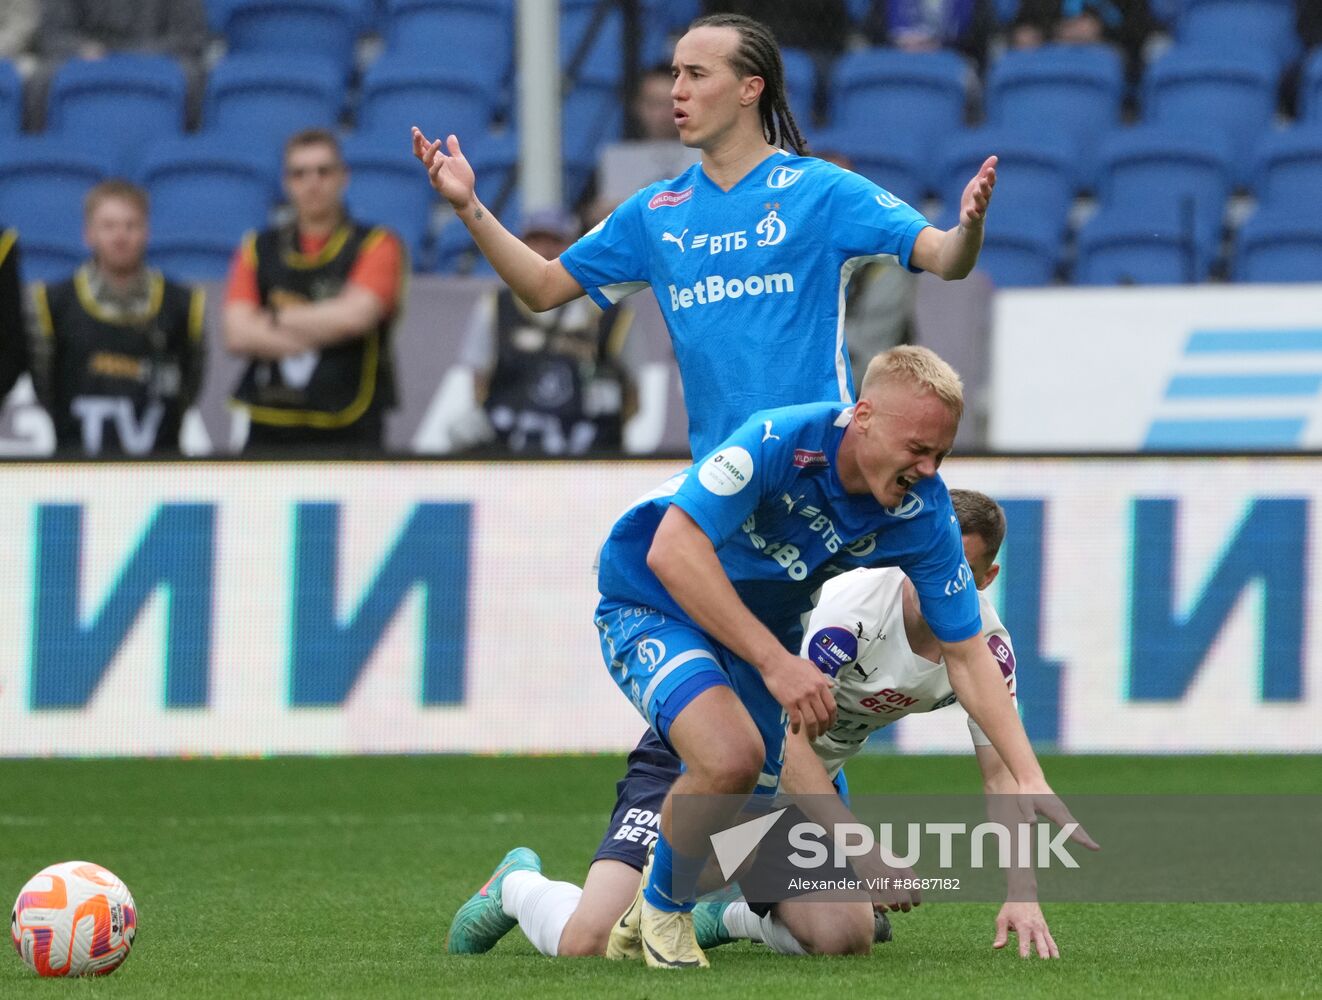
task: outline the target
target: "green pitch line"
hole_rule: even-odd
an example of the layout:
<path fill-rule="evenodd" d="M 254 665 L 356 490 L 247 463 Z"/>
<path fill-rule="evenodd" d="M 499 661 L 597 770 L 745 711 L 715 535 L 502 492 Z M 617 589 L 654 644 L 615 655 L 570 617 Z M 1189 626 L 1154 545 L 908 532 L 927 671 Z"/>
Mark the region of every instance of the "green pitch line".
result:
<path fill-rule="evenodd" d="M 619 757 L 386 757 L 195 761 L 0 761 L 0 904 L 8 906 L 27 877 L 51 862 L 76 858 L 99 861 L 125 879 L 139 903 L 140 935 L 133 956 L 109 979 L 78 984 L 79 995 L 141 998 L 328 997 L 623 998 L 766 998 L 905 994 L 916 997 L 1308 997 L 1322 992 L 1322 905 L 1046 905 L 1047 915 L 1065 958 L 1054 964 L 991 951 L 993 904 L 933 904 L 894 919 L 896 940 L 859 959 L 786 959 L 745 943 L 721 948 L 707 973 L 666 974 L 594 960 L 544 960 L 515 930 L 488 955 L 452 959 L 442 952 L 449 916 L 510 846 L 526 842 L 541 853 L 549 876 L 580 880 L 602 831 L 623 762 Z M 1322 764 L 1317 757 L 1047 757 L 1045 769 L 1061 793 L 1322 793 Z M 854 793 L 977 792 L 977 771 L 969 758 L 883 756 L 862 759 L 849 768 Z M 47 997 L 70 987 L 38 982 L 9 949 L 0 946 L 0 997 Z"/>

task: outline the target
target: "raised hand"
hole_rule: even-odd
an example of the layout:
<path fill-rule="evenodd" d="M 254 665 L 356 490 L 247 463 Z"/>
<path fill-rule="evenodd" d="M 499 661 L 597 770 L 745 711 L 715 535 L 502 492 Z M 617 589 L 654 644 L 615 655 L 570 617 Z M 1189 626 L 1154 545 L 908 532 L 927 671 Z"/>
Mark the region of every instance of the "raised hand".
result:
<path fill-rule="evenodd" d="M 475 176 L 471 166 L 463 155 L 457 136 L 451 134 L 446 141 L 448 153 L 442 150 L 441 139 L 428 140 L 417 126 L 412 128 L 412 140 L 413 152 L 427 170 L 430 183 L 452 206 L 457 212 L 465 210 L 474 199 Z"/>
<path fill-rule="evenodd" d="M 998 157 L 990 156 L 984 162 L 977 173 L 970 181 L 962 194 L 960 208 L 960 226 L 967 228 L 983 224 L 996 180 L 996 169 Z"/>

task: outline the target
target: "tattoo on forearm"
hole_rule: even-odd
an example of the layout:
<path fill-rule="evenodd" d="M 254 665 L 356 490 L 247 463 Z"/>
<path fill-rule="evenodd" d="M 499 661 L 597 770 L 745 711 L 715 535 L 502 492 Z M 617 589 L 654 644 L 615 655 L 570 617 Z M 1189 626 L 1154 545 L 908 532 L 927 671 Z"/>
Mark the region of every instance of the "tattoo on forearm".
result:
<path fill-rule="evenodd" d="M 483 210 L 479 207 L 475 209 L 474 216 L 474 221 L 477 221 L 483 218 Z"/>

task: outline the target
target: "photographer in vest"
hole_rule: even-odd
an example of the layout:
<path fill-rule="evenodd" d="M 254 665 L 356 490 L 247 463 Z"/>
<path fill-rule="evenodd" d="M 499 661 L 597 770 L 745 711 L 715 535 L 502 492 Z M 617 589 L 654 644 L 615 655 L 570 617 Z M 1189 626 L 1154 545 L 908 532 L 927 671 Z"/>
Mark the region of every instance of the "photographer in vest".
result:
<path fill-rule="evenodd" d="M 32 369 L 37 396 L 52 418 L 58 454 L 90 456 L 178 454 L 183 415 L 195 398 L 202 376 L 205 349 L 203 333 L 204 299 L 203 291 L 171 282 L 145 264 L 148 230 L 149 201 L 145 191 L 125 181 L 113 179 L 97 185 L 86 195 L 84 238 L 93 256 L 69 280 L 48 287 L 38 282 L 32 287 L 37 333 L 33 346 Z"/>
<path fill-rule="evenodd" d="M 293 135 L 285 145 L 284 188 L 294 215 L 289 224 L 246 236 L 232 262 L 224 312 L 225 343 L 231 352 L 251 359 L 235 393 L 235 402 L 246 410 L 250 421 L 245 451 L 308 453 L 309 446 L 324 446 L 334 454 L 375 453 L 382 451 L 385 413 L 396 404 L 390 338 L 408 265 L 399 239 L 386 229 L 363 224 L 347 216 L 343 199 L 349 176 L 334 134 L 313 128 Z"/>
<path fill-rule="evenodd" d="M 481 409 L 462 415 L 451 430 L 452 438 L 465 445 L 495 444 L 503 451 L 560 456 L 619 452 L 622 447 L 622 424 L 634 406 L 633 386 L 626 372 L 633 318 L 633 307 L 618 304 L 604 311 L 585 298 L 535 314 L 503 284 L 480 302 L 469 324 L 460 364 L 473 373 L 475 401 Z M 530 212 L 524 221 L 522 241 L 545 258 L 552 261 L 580 235 L 577 220 L 567 212 L 551 208 Z"/>

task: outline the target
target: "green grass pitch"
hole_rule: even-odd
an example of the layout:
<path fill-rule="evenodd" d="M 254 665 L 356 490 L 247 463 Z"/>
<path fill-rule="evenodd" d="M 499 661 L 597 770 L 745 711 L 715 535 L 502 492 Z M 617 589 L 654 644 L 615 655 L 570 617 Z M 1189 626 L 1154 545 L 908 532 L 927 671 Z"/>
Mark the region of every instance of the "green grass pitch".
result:
<path fill-rule="evenodd" d="M 541 853 L 549 876 L 580 881 L 603 828 L 623 761 L 615 757 L 539 758 L 388 757 L 248 760 L 0 761 L 0 889 L 8 906 L 27 877 L 49 863 L 77 858 L 103 863 L 129 883 L 141 911 L 137 948 L 122 969 L 102 981 L 39 981 L 8 948 L 0 960 L 0 997 L 102 996 L 143 998 L 328 997 L 641 998 L 888 996 L 935 997 L 1313 997 L 1322 995 L 1322 904 L 1045 905 L 1064 958 L 1054 964 L 991 951 L 993 904 L 928 905 L 894 919 L 896 938 L 866 958 L 786 959 L 746 943 L 717 949 L 710 972 L 663 973 L 602 960 L 551 960 L 539 956 L 516 929 L 488 956 L 448 957 L 442 951 L 449 917 L 510 846 L 525 843 Z M 1317 757 L 1047 757 L 1043 763 L 1057 790 L 1065 793 L 1174 792 L 1322 793 L 1322 768 Z M 875 756 L 850 764 L 855 793 L 977 790 L 976 767 L 966 758 Z"/>

